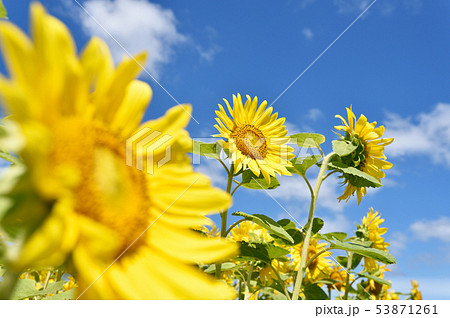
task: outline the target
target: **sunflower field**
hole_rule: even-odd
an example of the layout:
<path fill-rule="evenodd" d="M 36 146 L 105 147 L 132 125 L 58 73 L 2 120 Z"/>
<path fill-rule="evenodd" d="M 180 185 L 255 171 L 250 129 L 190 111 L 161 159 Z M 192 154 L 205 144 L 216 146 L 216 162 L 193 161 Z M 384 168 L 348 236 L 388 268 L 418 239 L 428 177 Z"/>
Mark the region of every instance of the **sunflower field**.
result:
<path fill-rule="evenodd" d="M 152 88 L 138 77 L 149 57 L 146 52 L 125 58 L 117 65 L 105 40 L 94 36 L 79 52 L 67 25 L 48 13 L 40 3 L 33 3 L 30 8 L 30 36 L 6 18 L 0 22 L 0 48 L 9 75 L 0 75 L 0 95 L 3 118 L 0 125 L 0 158 L 10 163 L 0 177 L 0 298 L 20 300 L 117 299 L 351 300 L 375 300 L 422 299 L 418 281 L 412 280 L 410 290 L 398 291 L 384 275 L 396 261 L 383 235 L 389 230 L 383 224 L 382 212 L 375 207 L 361 212 L 360 223 L 350 232 L 324 232 L 324 219 L 315 212 L 322 185 L 337 176 L 343 191 L 336 201 L 364 201 L 368 188 L 381 188 L 385 175 L 393 165 L 388 161 L 383 151 L 395 141 L 385 134 L 385 127 L 359 113 L 357 107 L 350 106 L 336 114 L 335 139 L 329 142 L 322 134 L 309 132 L 290 134 L 276 109 L 256 96 L 236 94 L 225 98 L 209 115 L 217 121 L 211 143 L 191 138 L 186 128 L 192 117 L 192 105 L 183 104 L 167 109 L 162 117 L 142 120 L 153 95 Z M 306 223 L 300 223 L 292 217 L 277 219 L 253 210 L 239 211 L 234 208 L 238 203 L 234 194 L 243 189 L 269 192 L 280 185 L 279 176 L 299 179 L 306 184 L 310 204 Z M 217 161 L 228 177 L 222 187 L 214 187 L 209 177 L 193 169 L 192 157 Z M 314 149 L 317 154 L 298 157 L 296 149 Z M 211 219 L 212 214 L 219 214 L 218 223 Z M 324 153 L 323 148 L 332 148 L 331 153 Z M 7 16 L 2 4 L 0 14 Z M 311 179 L 312 170 L 317 176 Z"/>

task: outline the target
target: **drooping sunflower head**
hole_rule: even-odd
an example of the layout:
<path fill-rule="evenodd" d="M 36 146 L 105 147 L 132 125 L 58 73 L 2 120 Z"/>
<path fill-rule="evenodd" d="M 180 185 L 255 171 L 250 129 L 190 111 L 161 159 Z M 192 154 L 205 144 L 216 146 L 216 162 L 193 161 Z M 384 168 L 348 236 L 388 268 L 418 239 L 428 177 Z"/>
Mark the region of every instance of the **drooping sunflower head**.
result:
<path fill-rule="evenodd" d="M 374 208 L 370 208 L 366 216 L 363 217 L 362 224 L 358 225 L 357 234 L 364 240 L 373 242 L 371 248 L 374 248 L 385 251 L 388 251 L 387 248 L 390 244 L 384 241 L 382 235 L 387 232 L 387 228 L 381 228 L 380 226 L 384 221 L 378 211 L 374 212 Z M 369 272 L 373 272 L 376 268 L 377 264 L 375 260 L 367 257 L 364 257 L 364 268 Z"/>
<path fill-rule="evenodd" d="M 230 115 L 229 116 L 223 106 L 219 104 L 219 111 L 215 111 L 217 116 L 216 121 L 219 122 L 215 126 L 219 133 L 216 137 L 221 137 L 227 139 L 222 145 L 229 150 L 235 168 L 235 172 L 249 168 L 254 174 L 258 176 L 262 173 L 267 183 L 270 184 L 270 176 L 275 176 L 275 174 L 286 175 L 292 175 L 286 168 L 293 165 L 287 160 L 294 157 L 293 148 L 287 145 L 290 140 L 287 136 L 288 131 L 284 125 L 285 118 L 277 118 L 279 113 L 273 113 L 273 107 L 267 108 L 267 101 L 263 101 L 259 106 L 257 96 L 252 100 L 249 95 L 244 105 L 240 93 L 237 96 L 233 95 L 233 106 L 231 107 L 228 101 L 224 99 L 227 108 Z"/>
<path fill-rule="evenodd" d="M 313 260 L 306 270 L 306 275 L 305 277 L 308 282 L 314 282 L 324 278 L 328 277 L 331 270 L 332 265 L 332 261 L 328 257 L 332 255 L 332 252 L 327 251 L 322 253 L 317 257 Z M 317 239 L 311 238 L 310 243 L 308 249 L 307 258 L 307 262 L 313 258 L 317 254 L 322 251 L 326 249 L 327 243 L 319 243 Z M 303 242 L 290 248 L 294 268 L 297 272 L 300 266 L 301 258 L 301 254 L 303 246 Z"/>
<path fill-rule="evenodd" d="M 22 146 L 15 149 L 24 160 L 24 171 L 16 185 L 10 187 L 1 194 L 16 203 L 1 220 L 21 229 L 33 221 L 21 234 L 27 238 L 16 258 L 8 260 L 16 270 L 30 266 L 58 266 L 65 262 L 71 262 L 80 285 L 79 290 L 83 298 L 130 299 L 228 298 L 234 295 L 223 283 L 217 282 L 195 269 L 195 263 L 209 263 L 228 258 L 238 252 L 235 244 L 217 239 L 211 239 L 192 231 L 193 227 L 210 224 L 204 215 L 229 207 L 230 197 L 223 191 L 213 188 L 208 177 L 193 171 L 187 152 L 193 144 L 185 128 L 189 121 L 191 109 L 190 105 L 182 105 L 169 109 L 163 117 L 140 124 L 152 94 L 149 84 L 136 80 L 147 54 L 140 54 L 132 58 L 125 58 L 116 68 L 107 45 L 98 38 L 92 39 L 78 56 L 72 37 L 64 24 L 48 14 L 40 4 L 32 4 L 31 9 L 31 39 L 12 23 L 0 21 L 0 45 L 11 78 L 0 77 L 0 96 L 5 113 L 12 115 L 8 122 L 17 129 L 8 133 L 8 137 Z M 169 148 L 171 156 L 168 160 L 166 153 Z"/>
<path fill-rule="evenodd" d="M 364 115 L 361 115 L 357 121 L 351 106 L 347 111 L 348 122 L 340 114 L 334 117 L 341 119 L 343 125 L 335 126 L 335 129 L 345 132 L 343 139 L 357 146 L 356 150 L 352 153 L 342 158 L 342 162 L 347 166 L 356 168 L 366 173 L 380 181 L 380 179 L 385 177 L 383 170 L 392 168 L 392 164 L 386 161 L 386 157 L 383 152 L 385 147 L 393 142 L 394 138 L 381 138 L 385 130 L 384 126 L 376 127 L 377 122 L 369 123 Z M 344 200 L 348 201 L 351 196 L 356 192 L 359 204 L 361 200 L 366 194 L 366 188 L 358 185 L 355 177 L 349 174 L 343 174 L 345 187 L 344 194 L 338 197 L 339 201 Z"/>

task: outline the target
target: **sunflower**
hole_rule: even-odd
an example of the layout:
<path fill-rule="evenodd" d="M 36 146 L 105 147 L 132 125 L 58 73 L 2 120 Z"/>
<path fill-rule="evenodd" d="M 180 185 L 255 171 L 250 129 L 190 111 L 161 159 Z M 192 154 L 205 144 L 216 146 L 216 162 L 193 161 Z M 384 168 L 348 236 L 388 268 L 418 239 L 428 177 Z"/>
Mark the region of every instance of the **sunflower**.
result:
<path fill-rule="evenodd" d="M 342 139 L 358 145 L 358 148 L 351 154 L 343 158 L 344 163 L 350 166 L 358 169 L 366 173 L 380 181 L 380 179 L 385 177 L 383 170 L 389 169 L 393 166 L 390 162 L 385 161 L 386 157 L 383 152 L 385 147 L 393 142 L 394 138 L 381 138 L 385 130 L 384 126 L 380 126 L 376 128 L 376 122 L 369 123 L 364 115 L 361 115 L 357 121 L 351 107 L 347 108 L 348 123 L 340 114 L 334 117 L 341 119 L 343 125 L 339 126 L 335 126 L 335 129 L 346 132 Z M 359 204 L 361 200 L 366 194 L 366 188 L 357 185 L 351 175 L 344 175 L 344 184 L 348 184 L 347 185 L 342 196 L 338 197 L 339 201 L 344 200 L 348 201 L 351 196 L 356 192 Z"/>
<path fill-rule="evenodd" d="M 187 152 L 192 147 L 192 141 L 185 129 L 190 117 L 191 106 L 182 105 L 169 109 L 163 117 L 139 125 L 152 95 L 151 89 L 146 83 L 135 80 L 146 58 L 146 54 L 139 54 L 132 59 L 126 58 L 115 68 L 108 47 L 99 38 L 93 38 L 78 57 L 73 40 L 65 25 L 47 13 L 40 4 L 32 4 L 31 9 L 31 39 L 10 22 L 0 23 L 0 41 L 11 79 L 0 77 L 0 93 L 6 113 L 12 114 L 11 123 L 18 127 L 20 134 L 9 137 L 24 141 L 18 153 L 23 159 L 27 171 L 22 176 L 20 189 L 26 189 L 34 201 L 16 205 L 12 219 L 37 221 L 13 266 L 18 269 L 41 265 L 59 265 L 67 261 L 75 269 L 81 297 L 95 299 L 201 299 L 234 297 L 234 292 L 222 282 L 215 281 L 192 266 L 198 262 L 214 262 L 233 256 L 238 248 L 230 242 L 208 238 L 190 229 L 196 226 L 208 224 L 205 214 L 229 207 L 230 197 L 224 192 L 212 187 L 209 178 L 193 171 Z M 127 147 L 127 139 L 148 131 L 156 133 L 155 143 L 163 145 L 146 154 L 149 147 Z M 145 162 L 143 171 L 126 164 L 128 153 L 137 161 Z M 170 147 L 171 159 L 159 168 L 158 164 Z"/>
<path fill-rule="evenodd" d="M 246 242 L 250 242 L 265 243 L 273 241 L 273 239 L 268 232 L 268 230 L 255 223 L 251 221 L 244 221 L 239 224 L 231 229 L 228 239 L 235 242 L 239 242 L 243 241 Z"/>
<path fill-rule="evenodd" d="M 271 262 L 271 266 L 266 264 L 263 267 L 259 272 L 259 276 L 261 281 L 263 285 L 271 285 L 274 280 L 278 280 L 278 275 L 285 275 L 289 273 L 290 271 L 289 261 L 284 262 L 280 260 L 274 259 Z M 284 283 L 288 285 L 290 284 L 290 278 L 288 278 Z"/>
<path fill-rule="evenodd" d="M 258 177 L 261 172 L 267 183 L 270 184 L 270 176 L 275 177 L 276 173 L 282 175 L 292 175 L 286 168 L 293 165 L 287 160 L 294 157 L 293 148 L 286 145 L 291 138 L 286 137 L 288 132 L 284 126 L 285 118 L 281 118 L 277 119 L 278 113 L 271 114 L 274 108 L 270 107 L 266 109 L 267 101 L 263 101 L 259 107 L 257 96 L 252 101 L 249 95 L 244 106 L 242 100 L 240 93 L 237 96 L 233 95 L 233 107 L 231 107 L 228 101 L 224 99 L 231 117 L 228 116 L 223 106 L 219 104 L 220 111 L 216 111 L 218 126 L 216 123 L 215 127 L 220 133 L 214 137 L 221 137 L 227 139 L 222 144 L 224 148 L 229 149 L 231 157 L 235 167 L 235 173 L 248 168 Z"/>
<path fill-rule="evenodd" d="M 369 279 L 367 288 L 365 289 L 370 292 L 371 296 L 376 299 L 380 299 L 380 294 L 382 293 L 384 285 L 373 280 L 374 279 Z M 390 269 L 387 268 L 385 264 L 380 266 L 378 264 L 372 273 L 371 271 L 372 275 L 382 279 L 384 279 L 384 273 L 386 272 L 390 272 Z"/>
<path fill-rule="evenodd" d="M 358 226 L 358 231 L 363 235 L 364 239 L 372 242 L 372 248 L 378 249 L 384 251 L 388 251 L 387 248 L 390 244 L 384 241 L 382 235 L 387 232 L 387 228 L 380 228 L 380 226 L 384 221 L 378 211 L 374 212 L 373 208 L 370 208 L 366 216 L 363 217 L 362 224 Z M 365 256 L 364 261 L 364 267 L 366 271 L 371 272 L 376 269 L 376 260 Z"/>
<path fill-rule="evenodd" d="M 411 281 L 412 288 L 411 291 L 411 299 L 414 300 L 422 300 L 422 295 L 420 291 L 418 290 L 419 284 L 416 279 L 415 281 Z"/>
<path fill-rule="evenodd" d="M 340 265 L 333 264 L 333 268 L 332 266 L 331 271 L 329 274 L 329 278 L 338 281 L 333 284 L 334 285 L 329 284 L 328 287 L 330 288 L 335 287 L 339 290 L 344 290 L 347 277 L 347 271 Z"/>
<path fill-rule="evenodd" d="M 326 257 L 331 256 L 332 252 L 327 251 L 321 254 L 313 260 L 306 270 L 305 277 L 307 281 L 312 283 L 319 280 L 323 278 L 329 277 L 331 269 L 332 261 Z M 322 251 L 326 248 L 327 243 L 318 243 L 318 239 L 311 238 L 310 243 L 308 248 L 307 259 L 308 262 L 311 259 L 318 253 Z M 291 252 L 291 258 L 292 258 L 295 271 L 298 271 L 300 265 L 303 242 L 290 248 Z"/>

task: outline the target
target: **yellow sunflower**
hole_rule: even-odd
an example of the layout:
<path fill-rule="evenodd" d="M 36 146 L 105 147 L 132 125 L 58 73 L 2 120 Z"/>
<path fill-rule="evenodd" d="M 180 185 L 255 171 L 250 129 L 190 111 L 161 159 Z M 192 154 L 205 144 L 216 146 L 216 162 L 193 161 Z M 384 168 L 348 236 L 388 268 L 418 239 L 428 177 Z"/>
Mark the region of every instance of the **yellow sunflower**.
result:
<path fill-rule="evenodd" d="M 344 290 L 347 277 L 347 271 L 340 265 L 333 264 L 333 268 L 332 266 L 331 271 L 329 274 L 329 278 L 338 281 L 333 285 L 339 290 Z M 332 285 L 328 285 L 329 288 L 332 288 Z"/>
<path fill-rule="evenodd" d="M 305 277 L 306 281 L 310 282 L 314 282 L 319 280 L 323 278 L 329 277 L 331 271 L 332 261 L 326 257 L 333 255 L 331 254 L 333 253 L 328 251 L 321 254 L 313 260 L 306 270 Z M 318 253 L 322 251 L 326 248 L 327 243 L 318 243 L 318 239 L 311 238 L 310 243 L 308 249 L 307 258 L 307 262 L 311 259 Z M 303 242 L 290 248 L 292 258 L 295 271 L 298 271 L 300 265 Z"/>
<path fill-rule="evenodd" d="M 369 279 L 369 283 L 367 287 L 366 286 L 366 290 L 370 292 L 372 298 L 376 299 L 380 299 L 381 292 L 382 294 L 384 284 L 381 284 L 371 279 Z M 386 272 L 390 272 L 390 269 L 387 268 L 385 264 L 380 266 L 378 264 L 375 269 L 371 274 L 379 278 L 384 279 L 384 273 Z"/>
<path fill-rule="evenodd" d="M 281 261 L 276 259 L 272 259 L 271 264 L 273 266 L 267 265 L 266 265 L 261 269 L 259 273 L 260 279 L 263 285 L 271 285 L 274 280 L 278 280 L 278 276 L 276 275 L 286 274 L 290 272 L 290 266 L 288 261 L 286 262 Z M 288 278 L 284 283 L 288 285 L 290 284 L 290 279 Z"/>
<path fill-rule="evenodd" d="M 380 226 L 384 221 L 378 211 L 374 212 L 373 208 L 370 208 L 366 216 L 363 217 L 362 224 L 358 226 L 358 231 L 360 231 L 365 239 L 372 242 L 372 248 L 378 249 L 384 251 L 388 251 L 387 247 L 391 244 L 385 242 L 382 236 L 384 234 L 387 232 L 387 228 L 380 228 Z M 377 265 L 376 260 L 368 257 L 364 257 L 364 267 L 366 271 L 371 272 L 375 270 Z"/>
<path fill-rule="evenodd" d="M 237 96 L 233 95 L 233 107 L 231 107 L 228 101 L 224 99 L 231 117 L 229 117 L 222 105 L 219 104 L 220 111 L 216 111 L 218 125 L 214 125 L 220 133 L 214 137 L 221 137 L 227 139 L 222 144 L 224 148 L 229 149 L 231 157 L 235 167 L 235 173 L 248 168 L 256 175 L 258 176 L 262 173 L 267 183 L 270 184 L 270 176 L 275 177 L 276 173 L 282 175 L 292 175 L 286 168 L 293 165 L 287 160 L 294 157 L 293 148 L 286 146 L 290 139 L 286 136 L 288 132 L 284 126 L 285 118 L 281 118 L 277 119 L 278 113 L 271 114 L 274 108 L 270 107 L 266 109 L 267 101 L 263 101 L 259 107 L 257 96 L 252 101 L 249 95 L 244 106 L 240 93 Z"/>
<path fill-rule="evenodd" d="M 343 158 L 344 163 L 356 168 L 366 173 L 380 181 L 380 179 L 385 177 L 383 170 L 389 169 L 393 166 L 390 162 L 385 161 L 386 157 L 383 152 L 385 147 L 393 142 L 394 138 L 381 138 L 385 130 L 384 126 L 380 126 L 376 128 L 376 122 L 369 123 L 364 115 L 361 115 L 357 121 L 351 106 L 347 111 L 348 122 L 340 115 L 334 116 L 342 120 L 343 125 L 339 126 L 335 126 L 335 129 L 345 132 L 344 139 L 358 145 L 358 147 L 355 152 Z M 339 201 L 344 200 L 348 201 L 351 196 L 356 192 L 359 204 L 361 200 L 366 194 L 366 188 L 357 186 L 354 181 L 351 175 L 344 175 L 344 184 L 348 184 L 347 185 L 342 196 L 338 197 Z"/>
<path fill-rule="evenodd" d="M 209 299 L 234 297 L 234 293 L 225 283 L 216 281 L 202 273 L 193 265 L 198 262 L 212 263 L 233 256 L 237 249 L 234 244 L 217 239 L 210 239 L 190 229 L 196 226 L 207 224 L 205 214 L 229 207 L 230 195 L 212 187 L 209 178 L 194 172 L 186 154 L 193 144 L 185 129 L 192 109 L 188 105 L 173 107 L 162 117 L 139 125 L 152 94 L 150 86 L 136 79 L 147 56 L 143 53 L 131 59 L 126 58 L 115 68 L 108 47 L 100 39 L 92 38 L 79 57 L 70 33 L 60 21 L 49 15 L 41 5 L 34 3 L 31 7 L 31 39 L 10 22 L 0 22 L 0 42 L 11 79 L 0 77 L 0 94 L 6 113 L 12 114 L 11 123 L 19 127 L 20 134 L 12 137 L 25 142 L 18 153 L 23 159 L 27 171 L 22 177 L 21 186 L 13 191 L 28 191 L 31 202 L 20 202 L 12 213 L 18 221 L 36 220 L 34 228 L 14 264 L 17 270 L 33 265 L 57 265 L 70 260 L 76 272 L 80 296 L 93 299 Z M 148 147 L 127 147 L 127 139 L 148 131 L 156 132 L 155 142 L 163 145 L 147 153 Z M 126 164 L 128 154 L 154 172 L 140 170 Z M 164 158 L 170 147 L 171 159 L 158 169 L 157 164 Z"/>
<path fill-rule="evenodd" d="M 422 295 L 420 291 L 418 290 L 419 284 L 417 281 L 418 280 L 414 280 L 412 281 L 411 282 L 412 286 L 411 293 L 411 298 L 414 300 L 422 300 Z"/>
<path fill-rule="evenodd" d="M 228 239 L 235 242 L 242 242 L 240 241 L 249 242 L 253 242 L 264 243 L 273 241 L 273 239 L 268 232 L 268 230 L 253 222 L 249 221 L 244 221 L 231 229 Z"/>

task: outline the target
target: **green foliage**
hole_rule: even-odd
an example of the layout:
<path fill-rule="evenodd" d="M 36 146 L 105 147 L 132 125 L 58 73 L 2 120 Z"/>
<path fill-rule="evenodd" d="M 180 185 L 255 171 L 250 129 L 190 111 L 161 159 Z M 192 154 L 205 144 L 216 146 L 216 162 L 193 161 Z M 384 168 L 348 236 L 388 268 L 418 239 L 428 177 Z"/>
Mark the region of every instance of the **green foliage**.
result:
<path fill-rule="evenodd" d="M 5 19 L 3 18 L 7 18 L 7 11 L 4 6 L 2 2 L 2 0 L 0 0 L 0 18 Z"/>
<path fill-rule="evenodd" d="M 352 257 L 352 264 L 350 269 L 355 269 L 360 263 L 363 257 L 362 255 L 354 253 Z M 341 256 L 337 256 L 336 259 L 340 265 L 344 267 L 345 268 L 347 268 L 348 258 L 349 257 Z"/>
<path fill-rule="evenodd" d="M 303 148 L 319 148 L 320 150 L 320 145 L 325 142 L 325 136 L 321 135 L 322 134 L 310 133 L 299 133 L 290 136 L 291 140 L 290 141 L 297 144 L 299 146 Z"/>
<path fill-rule="evenodd" d="M 322 219 L 318 218 L 314 218 L 313 220 L 312 231 L 312 235 L 316 234 L 317 233 L 321 230 L 324 225 L 324 221 Z"/>
<path fill-rule="evenodd" d="M 358 145 L 345 140 L 333 140 L 332 142 L 333 152 L 342 157 L 346 156 L 353 153 L 358 147 Z"/>
<path fill-rule="evenodd" d="M 311 284 L 306 286 L 305 287 L 303 291 L 303 292 L 307 300 L 328 300 L 328 296 L 322 288 L 321 288 L 316 284 Z"/>
<path fill-rule="evenodd" d="M 388 287 L 392 287 L 392 285 L 389 281 L 385 280 L 373 275 L 371 275 L 365 272 L 359 272 L 361 273 L 356 273 L 357 275 L 373 280 L 378 283 L 380 284 L 384 284 L 390 286 Z"/>
<path fill-rule="evenodd" d="M 76 293 L 76 288 L 72 288 L 72 289 L 66 291 L 53 295 L 42 298 L 44 300 L 70 300 L 75 299 Z"/>
<path fill-rule="evenodd" d="M 261 214 L 255 214 L 251 215 L 243 212 L 238 211 L 232 214 L 238 216 L 244 217 L 244 218 L 253 222 L 268 230 L 269 234 L 277 236 L 282 238 L 290 242 L 290 243 L 294 243 L 294 240 L 284 228 L 278 223 L 269 217 L 265 215 Z"/>
<path fill-rule="evenodd" d="M 293 239 L 293 244 L 292 242 L 282 238 L 275 235 L 272 235 L 277 243 L 282 244 L 289 246 L 297 245 L 301 243 L 303 241 L 304 237 L 302 231 L 297 228 L 294 222 L 288 219 L 282 219 L 276 222 L 280 224 Z"/>
<path fill-rule="evenodd" d="M 396 264 L 396 258 L 387 252 L 360 244 L 351 242 L 346 242 L 332 241 L 330 245 L 331 249 L 339 249 L 344 250 L 365 256 L 386 264 Z"/>
<path fill-rule="evenodd" d="M 336 160 L 329 163 L 329 168 L 336 170 L 343 173 L 345 177 L 353 186 L 358 187 L 381 187 L 382 185 L 376 178 L 354 167 L 350 167 L 339 161 Z"/>
<path fill-rule="evenodd" d="M 41 290 L 36 289 L 36 282 L 31 279 L 19 279 L 16 284 L 12 293 L 9 299 L 18 300 L 28 298 L 39 297 L 39 299 L 46 296 L 51 294 L 55 294 L 62 289 L 65 282 L 64 281 L 60 281 L 52 283 L 49 283 L 46 289 L 39 289 Z"/>
<path fill-rule="evenodd" d="M 264 262 L 270 264 L 271 260 L 287 255 L 289 251 L 285 249 L 275 245 L 271 243 L 255 243 L 241 242 L 239 260 L 259 260 Z"/>
<path fill-rule="evenodd" d="M 195 154 L 207 157 L 216 159 L 220 159 L 220 155 L 222 148 L 220 144 L 216 142 L 217 143 L 207 143 L 195 140 L 193 142 L 193 148 L 192 153 Z"/>
<path fill-rule="evenodd" d="M 289 161 L 293 164 L 293 167 L 289 167 L 288 170 L 289 172 L 300 175 L 305 176 L 307 170 L 319 161 L 322 157 L 319 155 L 314 155 L 310 156 L 301 158 L 294 158 Z"/>
<path fill-rule="evenodd" d="M 242 174 L 242 179 L 241 186 L 250 189 L 259 189 L 257 190 L 266 189 L 274 189 L 280 186 L 280 184 L 276 178 L 272 176 L 270 178 L 270 183 L 268 186 L 262 174 L 259 175 L 261 176 L 256 176 L 251 170 L 247 169 Z"/>
<path fill-rule="evenodd" d="M 226 262 L 221 264 L 221 271 L 226 271 L 239 269 L 241 266 L 237 264 L 230 262 Z M 211 264 L 208 268 L 204 270 L 205 273 L 212 274 L 216 272 L 216 266 L 215 264 Z"/>

